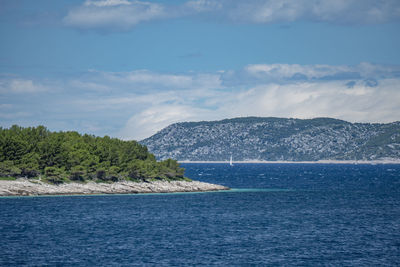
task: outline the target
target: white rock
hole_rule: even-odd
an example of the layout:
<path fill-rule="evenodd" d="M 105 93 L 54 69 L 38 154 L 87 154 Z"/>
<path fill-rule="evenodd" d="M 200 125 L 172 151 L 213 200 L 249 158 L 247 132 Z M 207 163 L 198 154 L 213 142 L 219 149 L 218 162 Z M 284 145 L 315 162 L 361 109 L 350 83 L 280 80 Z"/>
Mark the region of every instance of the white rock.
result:
<path fill-rule="evenodd" d="M 51 195 L 74 194 L 118 194 L 141 193 L 161 193 L 184 192 L 214 191 L 223 190 L 229 190 L 229 188 L 224 186 L 207 183 L 196 181 L 164 181 L 138 182 L 122 181 L 110 184 L 90 182 L 86 183 L 66 183 L 58 185 L 49 184 L 39 181 L 35 181 L 33 182 L 27 179 L 18 179 L 14 181 L 0 181 L 0 196 L 42 195 Z"/>

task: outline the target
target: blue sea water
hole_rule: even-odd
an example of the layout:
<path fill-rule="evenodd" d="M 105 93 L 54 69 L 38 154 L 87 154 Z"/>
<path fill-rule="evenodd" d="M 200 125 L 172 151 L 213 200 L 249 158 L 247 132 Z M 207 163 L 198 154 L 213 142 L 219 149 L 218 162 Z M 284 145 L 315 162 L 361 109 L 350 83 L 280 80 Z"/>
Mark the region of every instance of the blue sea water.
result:
<path fill-rule="evenodd" d="M 282 164 L 237 164 L 231 168 L 228 164 L 184 164 L 187 176 L 198 180 L 226 185 L 235 189 L 229 192 L 173 194 L 40 197 L 24 197 L 0 198 L 0 266 L 32 266 L 55 265 L 80 266 L 161 266 L 214 265 L 245 266 L 249 265 L 356 266 L 400 266 L 400 165 Z"/>

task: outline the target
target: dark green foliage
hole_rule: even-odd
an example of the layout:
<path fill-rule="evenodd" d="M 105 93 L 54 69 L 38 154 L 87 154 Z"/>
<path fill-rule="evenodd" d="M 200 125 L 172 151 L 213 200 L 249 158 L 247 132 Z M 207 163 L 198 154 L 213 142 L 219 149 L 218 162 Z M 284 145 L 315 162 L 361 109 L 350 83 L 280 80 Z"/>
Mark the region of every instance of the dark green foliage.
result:
<path fill-rule="evenodd" d="M 65 179 L 66 174 L 62 168 L 54 167 L 45 167 L 44 172 L 45 175 L 47 180 L 50 182 L 58 184 L 58 183 L 62 183 Z"/>
<path fill-rule="evenodd" d="M 8 129 L 0 128 L 0 177 L 25 177 L 30 178 L 42 176 L 47 180 L 54 183 L 60 183 L 67 180 L 82 181 L 90 179 L 110 182 L 125 179 L 137 180 L 156 179 L 183 179 L 183 170 L 175 160 L 169 159 L 158 163 L 154 156 L 148 152 L 147 147 L 135 141 L 124 141 L 106 136 L 102 138 L 86 134 L 82 135 L 76 132 L 50 132 L 44 126 L 23 128 L 16 125 Z"/>
<path fill-rule="evenodd" d="M 84 167 L 80 165 L 76 165 L 76 166 L 71 167 L 70 174 L 70 180 L 77 181 L 83 181 L 85 176 L 87 175 L 85 167 Z"/>
<path fill-rule="evenodd" d="M 14 165 L 13 161 L 7 160 L 6 161 L 0 162 L 0 176 L 5 177 L 15 177 L 20 175 L 21 173 L 21 169 Z"/>
<path fill-rule="evenodd" d="M 22 156 L 21 160 L 19 162 L 19 166 L 21 170 L 21 176 L 29 177 L 29 178 L 33 177 L 37 177 L 40 173 L 39 168 L 39 162 L 40 158 L 38 153 L 34 152 L 32 152 Z"/>

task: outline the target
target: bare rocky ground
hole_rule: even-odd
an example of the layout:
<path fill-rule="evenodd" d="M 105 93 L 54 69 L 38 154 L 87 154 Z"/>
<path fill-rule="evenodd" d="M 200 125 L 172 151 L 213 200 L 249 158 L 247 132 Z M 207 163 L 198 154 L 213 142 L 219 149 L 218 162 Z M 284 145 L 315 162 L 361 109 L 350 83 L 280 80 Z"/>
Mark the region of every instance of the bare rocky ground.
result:
<path fill-rule="evenodd" d="M 0 196 L 23 196 L 46 195 L 62 195 L 85 194 L 123 194 L 146 193 L 161 193 L 184 192 L 201 192 L 210 191 L 229 190 L 229 188 L 224 186 L 196 181 L 160 181 L 140 182 L 122 181 L 109 184 L 107 183 L 97 183 L 93 182 L 81 183 L 66 183 L 58 185 L 49 184 L 38 180 L 18 179 L 17 180 L 11 181 L 5 180 L 0 182 Z"/>

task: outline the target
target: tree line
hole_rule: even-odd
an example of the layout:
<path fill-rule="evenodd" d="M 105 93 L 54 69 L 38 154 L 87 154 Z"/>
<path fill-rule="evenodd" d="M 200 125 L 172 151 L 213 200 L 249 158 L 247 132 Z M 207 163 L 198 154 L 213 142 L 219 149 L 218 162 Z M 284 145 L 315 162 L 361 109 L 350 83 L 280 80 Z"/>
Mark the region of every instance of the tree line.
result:
<path fill-rule="evenodd" d="M 147 147 L 135 141 L 123 141 L 116 138 L 104 137 L 97 137 L 93 135 L 83 134 L 74 131 L 60 132 L 52 132 L 43 126 L 33 127 L 22 127 L 15 125 L 9 128 L 0 128 L 0 177 L 15 177 L 38 178 L 54 183 L 60 183 L 68 181 L 83 181 L 87 180 L 104 181 L 114 181 L 123 180 L 144 181 L 149 179 L 172 180 L 184 179 L 184 171 L 175 160 L 169 159 L 157 162 L 155 156 L 147 151 Z"/>

